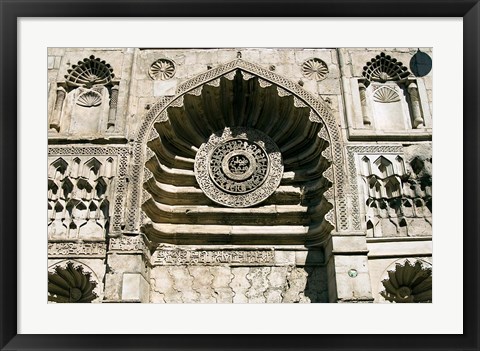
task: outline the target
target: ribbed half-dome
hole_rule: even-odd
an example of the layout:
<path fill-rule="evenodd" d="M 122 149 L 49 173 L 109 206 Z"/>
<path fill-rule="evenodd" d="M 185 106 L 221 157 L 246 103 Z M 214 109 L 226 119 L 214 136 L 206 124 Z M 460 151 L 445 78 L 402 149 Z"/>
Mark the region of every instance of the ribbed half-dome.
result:
<path fill-rule="evenodd" d="M 147 145 L 152 152 L 145 166 L 154 175 L 145 181 L 144 187 L 151 196 L 141 207 L 149 219 L 142 229 L 152 241 L 181 244 L 229 244 L 317 244 L 326 240 L 333 226 L 323 218 L 333 206 L 322 196 L 333 184 L 322 175 L 332 164 L 322 154 L 329 146 L 322 124 L 311 121 L 312 111 L 293 96 L 278 87 L 238 70 L 234 73 L 224 76 L 185 95 L 167 109 L 168 120 L 154 124 L 153 135 Z M 283 166 L 279 183 L 266 198 L 258 203 L 226 206 L 205 193 L 209 191 L 204 184 L 201 188 L 196 178 L 195 166 L 197 154 L 210 142 L 222 138 L 226 131 L 246 130 L 245 135 L 266 135 L 280 153 Z M 240 168 L 232 169 L 233 179 L 250 176 L 247 165 L 255 162 L 247 152 L 240 150 L 232 159 Z M 248 143 L 261 145 L 264 140 L 250 140 L 242 145 L 246 148 L 251 147 Z M 228 165 L 224 164 L 225 171 L 229 173 Z"/>
<path fill-rule="evenodd" d="M 388 278 L 383 280 L 382 283 L 385 289 L 380 293 L 387 301 L 399 303 L 425 303 L 432 302 L 432 271 L 431 267 L 426 267 L 421 261 L 417 261 L 412 265 L 407 259 L 403 265 L 397 263 L 394 270 L 388 272 Z"/>
<path fill-rule="evenodd" d="M 57 266 L 54 273 L 48 272 L 48 301 L 60 303 L 90 303 L 98 297 L 94 291 L 97 282 L 92 281 L 90 272 L 84 272 L 82 267 L 80 266 L 75 267 L 73 263 L 70 262 L 64 267 Z"/>

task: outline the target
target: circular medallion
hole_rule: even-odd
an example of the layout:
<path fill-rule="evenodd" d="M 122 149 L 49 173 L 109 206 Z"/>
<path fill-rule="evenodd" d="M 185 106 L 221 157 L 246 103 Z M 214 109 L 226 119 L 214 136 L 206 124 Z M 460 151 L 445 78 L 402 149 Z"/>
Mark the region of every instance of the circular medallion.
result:
<path fill-rule="evenodd" d="M 209 198 L 220 204 L 231 207 L 248 207 L 259 203 L 269 197 L 276 189 L 280 183 L 283 172 L 283 165 L 280 151 L 274 142 L 266 135 L 257 130 L 239 127 L 225 129 L 212 134 L 208 141 L 202 145 L 197 153 L 195 161 L 195 176 L 200 187 Z"/>

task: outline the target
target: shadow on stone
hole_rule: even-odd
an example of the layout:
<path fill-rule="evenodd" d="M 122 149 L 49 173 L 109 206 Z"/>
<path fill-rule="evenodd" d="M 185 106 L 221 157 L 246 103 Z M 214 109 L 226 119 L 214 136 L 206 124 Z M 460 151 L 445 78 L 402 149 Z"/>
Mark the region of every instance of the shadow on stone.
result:
<path fill-rule="evenodd" d="M 328 303 L 328 293 L 327 272 L 324 260 L 324 253 L 322 249 L 310 249 L 307 254 L 304 268 L 307 275 L 307 281 L 304 293 L 305 297 L 309 298 L 311 303 Z"/>

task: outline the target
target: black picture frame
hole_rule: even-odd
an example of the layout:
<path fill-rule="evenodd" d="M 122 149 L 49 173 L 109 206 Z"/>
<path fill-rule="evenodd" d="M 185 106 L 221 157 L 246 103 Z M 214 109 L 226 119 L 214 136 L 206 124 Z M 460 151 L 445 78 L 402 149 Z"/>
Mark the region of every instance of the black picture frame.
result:
<path fill-rule="evenodd" d="M 479 265 L 478 254 L 479 250 L 478 193 L 479 82 L 480 5 L 478 0 L 326 0 L 286 0 L 282 1 L 220 0 L 138 0 L 110 1 L 0 0 L 1 26 L 0 126 L 1 134 L 0 200 L 1 218 L 0 248 L 1 252 L 0 285 L 1 289 L 0 308 L 0 346 L 2 350 L 195 350 L 245 350 L 249 349 L 270 350 L 479 350 L 478 295 Z M 342 335 L 189 335 L 78 335 L 35 335 L 17 334 L 17 235 L 17 220 L 7 220 L 17 218 L 17 173 L 16 169 L 17 159 L 17 19 L 21 17 L 147 17 L 153 17 L 244 17 L 446 17 L 463 17 L 463 78 L 464 172 L 463 183 L 466 187 L 463 206 L 464 252 L 463 273 L 464 333 L 460 335 Z M 85 6 L 86 2 L 95 6 Z"/>

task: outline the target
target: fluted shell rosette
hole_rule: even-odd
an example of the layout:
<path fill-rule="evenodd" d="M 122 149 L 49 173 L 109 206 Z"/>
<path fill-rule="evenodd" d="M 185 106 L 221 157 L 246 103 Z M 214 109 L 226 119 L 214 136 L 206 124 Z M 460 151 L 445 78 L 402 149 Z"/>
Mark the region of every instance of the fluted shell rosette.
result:
<path fill-rule="evenodd" d="M 90 303 L 98 297 L 94 290 L 97 283 L 91 280 L 91 273 L 87 272 L 83 272 L 83 268 L 80 266 L 75 267 L 73 263 L 69 262 L 65 268 L 58 266 L 55 268 L 55 272 L 48 272 L 48 301 L 59 303 Z"/>
<path fill-rule="evenodd" d="M 397 263 L 394 271 L 388 271 L 388 278 L 382 281 L 385 290 L 380 293 L 387 301 L 399 303 L 427 303 L 432 301 L 432 271 L 430 267 L 425 267 L 423 263 L 417 260 L 413 266 L 407 259 L 403 265 Z"/>
<path fill-rule="evenodd" d="M 159 59 L 153 63 L 150 67 L 149 72 L 150 77 L 155 80 L 167 80 L 172 78 L 175 74 L 176 70 L 174 62 L 170 60 L 161 58 L 163 59 Z"/>
<path fill-rule="evenodd" d="M 374 101 L 382 103 L 389 103 L 396 102 L 400 101 L 400 98 L 397 92 L 393 89 L 388 87 L 382 86 L 375 91 L 373 96 L 374 100 Z"/>
<path fill-rule="evenodd" d="M 397 60 L 386 54 L 382 52 L 382 53 L 374 58 L 363 67 L 363 76 L 370 81 L 377 81 L 381 82 L 392 81 L 399 81 L 407 78 L 410 74 L 407 67 L 403 66 L 402 62 L 397 62 Z"/>
<path fill-rule="evenodd" d="M 326 63 L 320 59 L 316 58 L 313 58 L 306 61 L 302 64 L 302 72 L 305 77 L 313 79 L 317 81 L 324 80 L 329 72 L 328 67 Z"/>
<path fill-rule="evenodd" d="M 101 94 L 93 90 L 89 90 L 79 95 L 76 102 L 79 105 L 85 107 L 92 107 L 99 106 L 102 102 L 102 98 Z"/>
<path fill-rule="evenodd" d="M 83 61 L 80 61 L 67 70 L 68 75 L 65 75 L 66 80 L 69 85 L 77 87 L 85 87 L 89 88 L 95 85 L 106 85 L 110 83 L 115 76 L 113 72 L 113 68 L 105 61 L 92 55 L 88 58 L 84 58 Z"/>

